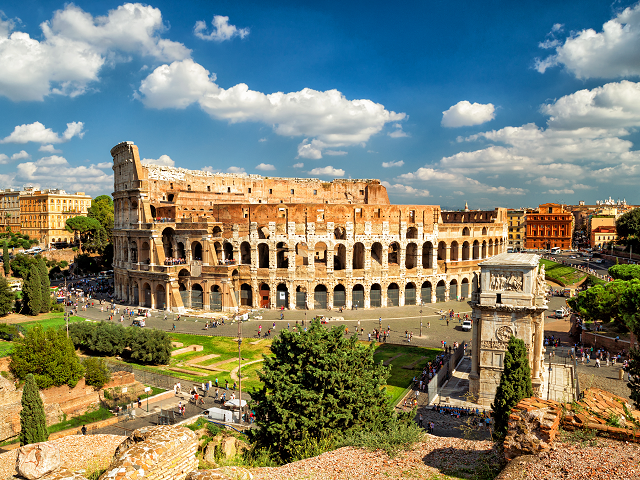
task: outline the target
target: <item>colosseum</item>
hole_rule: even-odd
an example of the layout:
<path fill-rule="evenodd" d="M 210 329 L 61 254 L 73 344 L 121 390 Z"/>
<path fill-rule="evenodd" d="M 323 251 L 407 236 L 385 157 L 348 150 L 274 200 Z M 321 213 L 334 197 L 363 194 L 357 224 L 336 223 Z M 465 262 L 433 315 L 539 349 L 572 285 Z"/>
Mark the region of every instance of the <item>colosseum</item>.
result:
<path fill-rule="evenodd" d="M 327 182 L 316 179 L 262 177 L 258 175 L 212 173 L 142 164 L 136 146 L 131 142 L 122 142 L 113 148 L 115 222 L 114 245 L 115 294 L 118 300 L 135 305 L 181 312 L 185 309 L 235 311 L 244 307 L 297 309 L 364 308 L 416 305 L 468 297 L 481 260 L 506 251 L 507 235 L 506 209 L 499 208 L 489 211 L 442 211 L 439 206 L 411 205 L 390 205 L 385 187 L 377 180 L 335 180 Z"/>

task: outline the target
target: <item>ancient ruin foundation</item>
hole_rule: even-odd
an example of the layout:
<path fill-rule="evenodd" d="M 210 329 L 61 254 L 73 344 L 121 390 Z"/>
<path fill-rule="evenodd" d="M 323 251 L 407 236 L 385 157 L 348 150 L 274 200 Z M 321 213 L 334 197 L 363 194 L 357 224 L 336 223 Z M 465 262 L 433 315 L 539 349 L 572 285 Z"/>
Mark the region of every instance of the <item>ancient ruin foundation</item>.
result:
<path fill-rule="evenodd" d="M 469 296 L 471 282 L 479 261 L 505 251 L 507 235 L 506 210 L 445 212 L 438 206 L 410 205 L 390 205 L 385 187 L 377 180 L 335 180 L 327 183 L 317 179 L 269 178 L 257 175 L 221 174 L 141 164 L 137 147 L 131 142 L 123 142 L 113 147 L 115 220 L 114 235 L 115 294 L 118 300 L 152 308 L 182 311 L 186 308 L 235 312 L 241 306 L 290 309 L 352 307 L 370 308 L 430 303 Z"/>

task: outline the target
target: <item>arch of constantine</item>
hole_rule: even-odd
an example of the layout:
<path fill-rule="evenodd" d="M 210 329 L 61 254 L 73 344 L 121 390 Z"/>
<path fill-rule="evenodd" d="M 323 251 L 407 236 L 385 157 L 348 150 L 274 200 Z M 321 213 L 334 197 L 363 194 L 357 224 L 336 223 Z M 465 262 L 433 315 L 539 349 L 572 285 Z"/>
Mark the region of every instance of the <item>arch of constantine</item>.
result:
<path fill-rule="evenodd" d="M 242 174 L 221 174 L 141 164 L 136 145 L 123 141 L 111 150 L 114 163 L 114 248 L 115 295 L 118 300 L 140 306 L 177 311 L 192 309 L 235 311 L 241 306 L 292 309 L 345 307 L 360 308 L 413 305 L 469 296 L 478 262 L 506 251 L 507 237 L 506 208 L 487 211 L 441 211 L 439 206 L 409 205 L 390 205 L 385 187 L 377 180 L 335 180 L 327 183 L 317 179 L 273 178 Z"/>

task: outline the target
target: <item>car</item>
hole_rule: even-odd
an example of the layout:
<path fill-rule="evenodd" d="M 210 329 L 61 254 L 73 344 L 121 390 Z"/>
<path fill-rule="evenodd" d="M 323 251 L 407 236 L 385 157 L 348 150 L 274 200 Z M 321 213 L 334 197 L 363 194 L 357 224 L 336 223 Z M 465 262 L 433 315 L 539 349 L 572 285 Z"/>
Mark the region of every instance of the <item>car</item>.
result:
<path fill-rule="evenodd" d="M 574 259 L 578 258 L 574 255 L 573 255 L 568 258 Z"/>
<path fill-rule="evenodd" d="M 471 331 L 472 327 L 472 322 L 469 320 L 465 320 L 462 324 L 462 330 L 465 331 Z"/>
<path fill-rule="evenodd" d="M 593 263 L 599 264 L 602 264 L 603 263 L 603 259 L 595 259 L 594 258 Z"/>

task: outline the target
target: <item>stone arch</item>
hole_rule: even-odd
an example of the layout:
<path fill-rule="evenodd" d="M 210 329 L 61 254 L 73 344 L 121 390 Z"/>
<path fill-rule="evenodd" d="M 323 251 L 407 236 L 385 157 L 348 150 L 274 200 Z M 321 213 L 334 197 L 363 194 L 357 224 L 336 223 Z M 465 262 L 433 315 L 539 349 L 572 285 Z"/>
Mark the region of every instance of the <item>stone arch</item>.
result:
<path fill-rule="evenodd" d="M 487 244 L 486 240 L 483 240 L 481 247 L 481 258 L 487 258 Z"/>
<path fill-rule="evenodd" d="M 138 250 L 137 245 L 135 240 L 132 240 L 130 244 L 130 248 L 131 256 L 130 254 L 131 262 L 136 263 L 138 262 Z"/>
<path fill-rule="evenodd" d="M 216 241 L 213 245 L 216 258 L 219 264 L 221 264 L 224 260 L 222 244 L 221 243 Z"/>
<path fill-rule="evenodd" d="M 191 307 L 195 309 L 203 309 L 203 287 L 198 283 L 193 283 L 191 286 Z"/>
<path fill-rule="evenodd" d="M 173 228 L 167 227 L 162 232 L 162 239 L 163 247 L 165 258 L 173 258 L 174 256 L 175 232 Z"/>
<path fill-rule="evenodd" d="M 195 260 L 201 260 L 203 259 L 202 255 L 203 251 L 202 249 L 202 245 L 199 241 L 195 241 L 191 243 L 191 247 L 192 259 Z"/>
<path fill-rule="evenodd" d="M 469 260 L 470 258 L 470 246 L 468 241 L 466 241 L 463 243 L 462 250 L 462 260 L 465 261 Z"/>
<path fill-rule="evenodd" d="M 325 264 L 326 266 L 327 260 L 327 245 L 323 242 L 317 242 L 314 248 L 315 253 L 314 254 L 314 264 Z"/>
<path fill-rule="evenodd" d="M 375 265 L 382 266 L 382 246 L 380 242 L 374 242 L 371 248 L 371 263 L 373 267 Z"/>
<path fill-rule="evenodd" d="M 308 265 L 308 248 L 307 243 L 301 242 L 296 244 L 295 249 L 295 256 L 296 260 L 295 265 L 298 266 L 304 266 Z"/>
<path fill-rule="evenodd" d="M 288 309 L 289 303 L 289 291 L 287 285 L 284 283 L 279 283 L 276 288 L 276 309 L 280 309 L 283 307 Z"/>
<path fill-rule="evenodd" d="M 446 258 L 446 244 L 444 241 L 440 241 L 438 245 L 437 257 L 438 261 L 444 261 Z"/>
<path fill-rule="evenodd" d="M 248 265 L 252 264 L 251 263 L 251 248 L 250 243 L 245 241 L 241 243 L 240 248 L 240 260 L 241 264 Z"/>
<path fill-rule="evenodd" d="M 144 241 L 141 246 L 140 255 L 140 262 L 148 264 L 151 263 L 150 258 L 150 249 L 148 241 Z"/>
<path fill-rule="evenodd" d="M 259 243 L 258 246 L 258 268 L 270 268 L 270 262 L 269 255 L 270 257 L 269 249 L 269 245 L 266 243 Z"/>
<path fill-rule="evenodd" d="M 388 248 L 388 265 L 397 265 L 399 264 L 400 256 L 400 246 L 398 242 L 391 242 Z"/>
<path fill-rule="evenodd" d="M 184 259 L 186 258 L 184 245 L 182 242 L 178 242 L 176 246 L 177 248 L 176 247 L 177 258 Z"/>
<path fill-rule="evenodd" d="M 334 270 L 342 270 L 346 269 L 346 248 L 344 244 L 340 243 L 335 246 L 334 251 Z"/>
<path fill-rule="evenodd" d="M 491 239 L 489 239 L 488 246 L 488 255 L 490 256 L 494 255 L 493 250 L 493 240 Z"/>
<path fill-rule="evenodd" d="M 433 244 L 430 242 L 424 242 L 422 249 L 422 268 L 432 268 L 432 260 Z"/>
<path fill-rule="evenodd" d="M 458 282 L 455 278 L 450 281 L 449 288 L 449 299 L 452 300 L 457 299 L 458 295 Z"/>
<path fill-rule="evenodd" d="M 314 289 L 314 309 L 327 309 L 327 287 L 323 284 L 318 284 Z"/>
<path fill-rule="evenodd" d="M 224 242 L 223 246 L 224 254 L 224 259 L 227 260 L 233 260 L 233 255 L 234 257 L 233 250 L 233 244 L 227 241 L 228 242 Z"/>
<path fill-rule="evenodd" d="M 278 242 L 276 245 L 276 268 L 288 268 L 289 264 L 288 252 L 289 254 L 288 245 L 284 242 Z M 279 301 L 279 298 L 276 300 Z"/>
<path fill-rule="evenodd" d="M 209 295 L 210 299 L 210 309 L 214 311 L 223 311 L 223 298 L 221 289 L 219 285 L 212 285 L 210 291 Z"/>
<path fill-rule="evenodd" d="M 263 308 L 270 308 L 270 288 L 268 284 L 267 283 L 263 283 L 259 285 L 260 307 Z"/>
<path fill-rule="evenodd" d="M 459 245 L 457 241 L 453 241 L 450 246 L 450 261 L 457 261 L 459 260 L 458 255 Z"/>
<path fill-rule="evenodd" d="M 421 287 L 421 301 L 423 304 L 426 303 L 431 303 L 432 287 L 432 283 L 428 281 L 424 281 Z"/>
<path fill-rule="evenodd" d="M 352 267 L 354 270 L 359 269 L 364 269 L 365 265 L 365 249 L 363 243 L 359 242 L 354 243 L 353 252 Z"/>
<path fill-rule="evenodd" d="M 253 291 L 251 285 L 247 283 L 243 283 L 240 287 L 240 306 L 253 306 Z"/>
<path fill-rule="evenodd" d="M 464 227 L 462 231 L 462 236 L 470 236 L 471 233 L 469 227 Z"/>
<path fill-rule="evenodd" d="M 221 237 L 223 232 L 223 229 L 219 226 L 214 226 L 212 232 L 213 236 L 216 237 Z"/>
<path fill-rule="evenodd" d="M 269 230 L 267 226 L 261 226 L 257 228 L 258 234 L 258 238 L 261 239 L 268 239 L 270 235 L 270 234 Z"/>
<path fill-rule="evenodd" d="M 151 308 L 152 306 L 151 291 L 151 287 L 149 283 L 145 282 L 143 285 L 142 291 L 143 295 L 142 300 L 143 298 L 143 306 L 147 308 Z"/>
<path fill-rule="evenodd" d="M 352 289 L 352 304 L 354 308 L 364 308 L 365 291 L 364 286 L 360 284 L 355 284 Z"/>
<path fill-rule="evenodd" d="M 409 239 L 417 239 L 418 237 L 418 229 L 415 227 L 410 227 L 407 229 L 406 238 Z"/>
<path fill-rule="evenodd" d="M 337 284 L 333 290 L 333 306 L 337 308 L 346 306 L 346 290 L 345 286 L 341 284 Z"/>
<path fill-rule="evenodd" d="M 488 228 L 484 227 L 482 229 L 482 236 L 486 236 L 487 234 L 487 229 Z"/>
<path fill-rule="evenodd" d="M 387 289 L 387 306 L 392 307 L 399 306 L 399 287 L 397 283 L 390 283 Z"/>
<path fill-rule="evenodd" d="M 446 284 L 444 280 L 441 280 L 437 283 L 436 288 L 436 301 L 438 302 L 442 302 L 446 301 Z"/>
<path fill-rule="evenodd" d="M 461 284 L 461 290 L 460 295 L 462 299 L 465 299 L 469 297 L 469 279 L 465 277 L 465 278 L 462 279 Z"/>
<path fill-rule="evenodd" d="M 377 308 L 382 306 L 381 299 L 382 301 L 381 294 L 381 286 L 377 283 L 373 283 L 370 289 L 370 308 Z"/>
<path fill-rule="evenodd" d="M 500 244 L 499 239 L 496 238 L 494 242 L 494 255 L 496 255 L 500 253 L 500 249 L 499 246 Z"/>
<path fill-rule="evenodd" d="M 480 246 L 478 240 L 474 240 L 472 248 L 472 256 L 473 260 L 479 259 L 480 257 Z"/>
<path fill-rule="evenodd" d="M 405 267 L 408 269 L 412 269 L 416 268 L 417 264 L 417 244 L 412 242 L 407 245 L 406 249 L 405 260 Z"/>
<path fill-rule="evenodd" d="M 334 239 L 337 240 L 346 240 L 346 231 L 343 227 L 339 226 L 334 229 Z"/>
<path fill-rule="evenodd" d="M 416 305 L 416 286 L 414 282 L 409 282 L 405 285 L 404 294 L 404 305 Z"/>
<path fill-rule="evenodd" d="M 154 220 L 156 219 L 156 207 L 154 205 L 150 205 L 150 211 L 151 215 Z"/>

